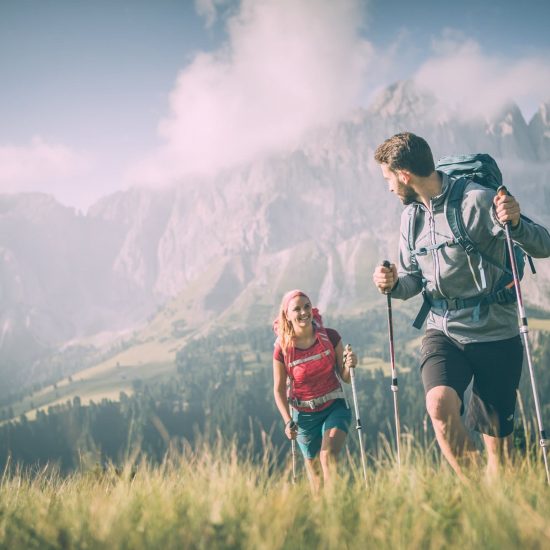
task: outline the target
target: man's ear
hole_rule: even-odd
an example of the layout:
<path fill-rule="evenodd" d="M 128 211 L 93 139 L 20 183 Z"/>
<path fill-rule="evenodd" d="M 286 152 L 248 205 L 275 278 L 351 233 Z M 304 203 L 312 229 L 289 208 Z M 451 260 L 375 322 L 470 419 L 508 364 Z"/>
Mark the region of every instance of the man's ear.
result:
<path fill-rule="evenodd" d="M 398 175 L 399 178 L 403 184 L 408 185 L 411 179 L 412 175 L 412 173 L 408 170 L 404 169 L 400 169 L 396 171 Z"/>

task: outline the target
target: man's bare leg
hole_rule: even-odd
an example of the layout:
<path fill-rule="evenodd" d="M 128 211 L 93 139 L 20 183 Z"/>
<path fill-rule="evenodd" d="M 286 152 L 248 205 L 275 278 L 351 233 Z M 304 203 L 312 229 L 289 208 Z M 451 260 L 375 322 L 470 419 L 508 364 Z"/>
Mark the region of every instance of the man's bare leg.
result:
<path fill-rule="evenodd" d="M 477 454 L 475 447 L 466 430 L 460 417 L 461 400 L 453 388 L 446 386 L 437 386 L 428 391 L 426 398 L 426 409 L 431 419 L 437 440 L 442 453 L 461 480 L 466 481 L 467 479 L 463 471 L 464 466 L 469 466 L 476 462 Z"/>
<path fill-rule="evenodd" d="M 486 471 L 488 479 L 495 479 L 499 474 L 503 465 L 505 464 L 509 457 L 512 445 L 512 435 L 503 438 L 495 437 L 483 434 L 483 438 L 487 452 L 487 464 Z"/>

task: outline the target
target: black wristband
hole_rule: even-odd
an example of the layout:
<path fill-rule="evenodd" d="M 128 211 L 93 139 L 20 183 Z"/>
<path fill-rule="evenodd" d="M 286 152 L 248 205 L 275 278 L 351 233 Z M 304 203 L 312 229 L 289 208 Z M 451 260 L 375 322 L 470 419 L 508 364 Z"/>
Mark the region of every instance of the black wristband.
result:
<path fill-rule="evenodd" d="M 290 419 L 285 425 L 285 430 L 289 425 L 291 429 L 294 429 L 296 427 L 296 423 L 292 420 L 294 419 Z"/>

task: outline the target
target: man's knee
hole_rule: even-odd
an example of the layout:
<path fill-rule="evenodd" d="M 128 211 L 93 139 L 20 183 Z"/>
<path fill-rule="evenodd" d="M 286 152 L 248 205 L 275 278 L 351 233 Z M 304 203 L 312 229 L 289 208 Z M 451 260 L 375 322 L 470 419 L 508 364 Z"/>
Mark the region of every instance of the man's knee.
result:
<path fill-rule="evenodd" d="M 426 409 L 432 421 L 446 422 L 453 418 L 460 416 L 461 401 L 457 393 L 453 388 L 445 386 L 436 386 L 428 391 L 426 398 Z"/>

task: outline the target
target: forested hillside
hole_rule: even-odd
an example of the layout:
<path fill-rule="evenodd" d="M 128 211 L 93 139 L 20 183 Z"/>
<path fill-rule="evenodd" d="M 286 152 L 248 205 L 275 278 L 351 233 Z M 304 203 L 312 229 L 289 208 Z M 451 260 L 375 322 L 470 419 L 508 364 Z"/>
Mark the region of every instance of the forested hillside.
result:
<path fill-rule="evenodd" d="M 6 422 L 0 427 L 0 468 L 9 460 L 27 465 L 56 462 L 64 472 L 111 462 L 118 464 L 144 457 L 154 462 L 161 462 L 169 448 L 181 449 L 185 444 L 193 446 L 223 438 L 236 441 L 237 448 L 260 459 L 268 446 L 281 450 L 276 460 L 284 460 L 288 442 L 284 439 L 281 421 L 273 401 L 271 359 L 274 338 L 269 326 L 247 331 L 227 331 L 196 340 L 177 355 L 176 375 L 155 383 L 134 381 L 132 395 L 120 394 L 120 401 L 106 401 L 82 407 L 79 397 L 40 413 L 34 422 L 22 417 L 16 421 Z M 373 456 L 385 440 L 393 441 L 393 407 L 388 364 L 363 360 L 357 371 L 357 387 L 367 451 Z M 433 435 L 425 414 L 422 389 L 416 361 L 416 349 L 399 348 L 397 355 L 399 370 L 399 399 L 403 432 L 426 449 L 432 442 Z M 351 342 L 360 357 L 387 359 L 385 317 L 372 312 L 357 319 L 335 319 L 326 323 L 339 329 L 346 342 Z M 550 334 L 534 331 L 535 355 L 539 389 L 546 422 L 550 422 Z M 531 443 L 536 441 L 530 383 L 525 369 L 521 387 L 521 400 L 525 416 L 517 414 L 516 447 L 525 448 L 525 430 Z M 419 334 L 409 328 L 409 318 L 398 313 L 396 319 L 398 342 Z M 353 429 L 348 444 L 352 453 L 357 452 L 357 437 Z M 346 391 L 351 400 L 351 390 Z"/>

